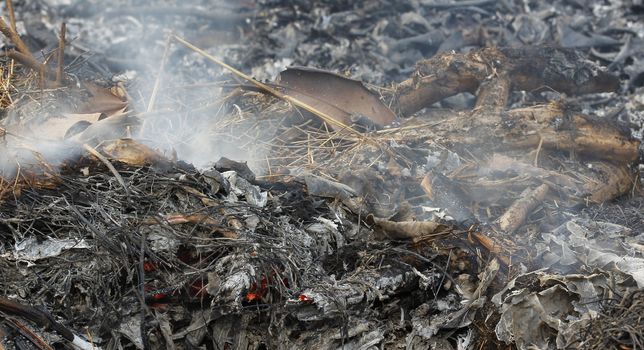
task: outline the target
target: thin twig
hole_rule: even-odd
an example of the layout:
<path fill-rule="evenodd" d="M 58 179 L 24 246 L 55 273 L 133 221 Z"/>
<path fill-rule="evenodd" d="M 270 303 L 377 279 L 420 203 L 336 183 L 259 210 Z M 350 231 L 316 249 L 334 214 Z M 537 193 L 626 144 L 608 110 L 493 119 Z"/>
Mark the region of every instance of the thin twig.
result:
<path fill-rule="evenodd" d="M 41 336 L 37 334 L 33 331 L 25 324 L 17 320 L 8 319 L 13 325 L 19 329 L 21 335 L 28 339 L 40 350 L 54 350 Z"/>
<path fill-rule="evenodd" d="M 166 65 L 168 55 L 171 44 L 172 35 L 170 35 L 167 39 L 166 45 L 164 51 L 161 64 L 153 89 L 146 111 L 151 112 L 155 105 L 160 85 L 163 78 L 165 65 Z"/>
<path fill-rule="evenodd" d="M 543 137 L 540 137 L 538 146 L 536 152 L 533 164 L 536 167 L 538 167 L 539 158 L 540 152 L 542 148 L 543 142 Z"/>
<path fill-rule="evenodd" d="M 66 340 L 74 343 L 80 349 L 88 350 L 91 349 L 101 349 L 88 342 L 83 340 L 74 334 L 69 328 L 54 320 L 52 316 L 45 312 L 29 306 L 1 297 L 0 298 L 0 311 L 5 313 L 22 317 L 36 324 L 41 327 L 53 329 Z"/>
<path fill-rule="evenodd" d="M 130 197 L 130 192 L 125 182 L 120 174 L 112 164 L 109 160 L 88 144 L 83 144 L 83 148 L 96 157 L 108 167 L 108 168 L 113 174 L 117 180 L 125 190 L 127 196 Z"/>
<path fill-rule="evenodd" d="M 141 305 L 140 316 L 140 330 L 143 344 L 145 349 L 149 349 L 150 347 L 149 339 L 147 335 L 147 329 L 145 320 L 147 311 L 147 306 L 145 302 L 145 258 L 146 236 L 144 230 L 138 230 L 141 236 L 140 247 L 138 270 L 139 287 L 138 291 L 140 296 L 139 300 Z"/>
<path fill-rule="evenodd" d="M 46 87 L 46 70 L 47 72 L 46 66 L 44 63 L 40 68 L 38 72 L 39 74 L 39 84 L 41 96 L 45 95 L 44 94 L 44 90 Z"/>
<path fill-rule="evenodd" d="M 64 21 L 61 26 L 59 38 L 58 55 L 57 63 L 56 78 L 55 77 L 56 86 L 60 86 L 62 81 L 64 65 L 65 40 L 66 32 L 66 25 Z"/>

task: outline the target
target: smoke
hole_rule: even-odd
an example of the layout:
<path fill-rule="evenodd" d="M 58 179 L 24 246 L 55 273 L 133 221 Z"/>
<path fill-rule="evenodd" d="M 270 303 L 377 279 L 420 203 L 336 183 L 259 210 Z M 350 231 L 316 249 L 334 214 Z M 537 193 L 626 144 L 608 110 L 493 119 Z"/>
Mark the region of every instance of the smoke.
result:
<path fill-rule="evenodd" d="M 57 168 L 68 159 L 72 159 L 78 157 L 81 153 L 81 149 L 78 144 L 67 140 L 54 140 L 43 138 L 47 131 L 37 127 L 29 131 L 23 131 L 20 135 L 10 132 L 4 136 L 1 148 L 2 152 L 0 156 L 0 179 L 9 180 L 27 174 L 37 175 L 52 171 L 51 167 Z"/>
<path fill-rule="evenodd" d="M 144 68 L 137 71 L 136 79 L 124 82 L 128 92 L 136 101 L 133 107 L 140 111 L 147 111 L 140 117 L 142 125 L 135 139 L 168 155 L 193 164 L 198 167 L 205 167 L 223 157 L 241 161 L 247 161 L 253 170 L 261 173 L 266 163 L 267 148 L 262 145 L 272 137 L 274 130 L 266 121 L 258 120 L 258 116 L 226 100 L 227 91 L 221 86 L 229 77 L 218 67 L 176 42 L 169 42 L 167 38 L 175 34 L 188 38 L 213 55 L 234 65 L 239 37 L 232 41 L 230 37 L 241 36 L 236 28 L 243 23 L 214 24 L 211 19 L 205 19 L 195 16 L 162 16 L 142 15 L 135 18 L 131 25 L 120 16 L 116 18 L 105 18 L 105 28 L 91 28 L 97 32 L 116 26 L 115 21 L 129 28 L 122 29 L 122 39 L 118 40 L 119 34 L 106 40 L 113 41 L 118 49 L 114 54 L 123 59 L 128 57 Z M 240 11 L 236 2 L 221 8 L 201 8 L 197 3 L 179 2 L 175 5 L 167 6 L 167 12 L 175 6 L 184 10 L 205 11 L 212 13 L 223 11 L 235 14 Z M 155 5 L 154 1 L 138 4 L 142 10 Z M 156 92 L 153 106 L 149 103 Z"/>
<path fill-rule="evenodd" d="M 188 162 L 198 167 L 207 167 L 222 157 L 248 162 L 249 167 L 257 173 L 264 173 L 268 151 L 266 144 L 274 135 L 275 127 L 269 119 L 248 111 L 226 98 L 230 91 L 225 85 L 230 77 L 218 67 L 175 42 L 168 44 L 170 35 L 185 37 L 213 55 L 227 61 L 234 66 L 241 52 L 239 42 L 243 38 L 239 28 L 243 23 L 234 20 L 213 22 L 212 18 L 200 14 L 225 12 L 238 17 L 240 9 L 236 2 L 224 4 L 214 0 L 209 6 L 196 1 L 166 1 L 111 1 L 108 9 L 101 1 L 52 2 L 54 13 L 65 14 L 57 18 L 42 18 L 51 32 L 56 33 L 61 22 L 67 22 L 67 54 L 84 63 L 82 68 L 77 65 L 68 66 L 82 79 L 95 80 L 108 85 L 121 84 L 129 96 L 131 116 L 138 120 L 139 127 L 131 130 L 131 137 L 169 157 Z M 45 162 L 54 165 L 79 156 L 79 147 L 35 123 L 25 126 L 22 120 L 46 120 L 53 117 L 60 118 L 76 111 L 62 99 L 57 102 L 48 101 L 50 109 L 47 113 L 41 108 L 33 108 L 33 112 L 23 104 L 14 107 L 20 110 L 20 117 L 4 119 L 2 126 L 9 132 L 4 141 L 3 153 L 0 162 L 0 176 L 6 179 L 14 176 L 21 167 L 42 166 Z M 103 130 L 102 137 L 117 134 L 109 130 Z M 157 93 L 155 103 L 150 105 L 153 93 Z M 181 9 L 181 14 L 175 15 L 175 9 Z M 95 143 L 109 140 L 98 138 Z M 20 121 L 12 125 L 9 120 Z M 95 71 L 88 74 L 88 67 Z"/>

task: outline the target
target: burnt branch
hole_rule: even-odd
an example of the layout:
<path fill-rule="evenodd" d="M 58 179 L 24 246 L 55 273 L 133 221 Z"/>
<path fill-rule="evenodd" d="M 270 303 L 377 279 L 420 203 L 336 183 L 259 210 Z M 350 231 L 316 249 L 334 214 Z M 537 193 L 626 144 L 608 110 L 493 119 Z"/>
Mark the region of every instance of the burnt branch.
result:
<path fill-rule="evenodd" d="M 487 106 L 490 102 L 497 107 L 506 101 L 509 90 L 534 90 L 548 88 L 568 94 L 579 94 L 614 91 L 620 83 L 617 78 L 601 70 L 593 63 L 586 60 L 580 52 L 570 49 L 546 47 L 530 47 L 528 48 L 485 48 L 465 54 L 443 53 L 418 63 L 415 72 L 412 77 L 398 85 L 398 102 L 401 114 L 407 116 L 444 98 L 463 92 L 475 93 L 479 89 L 487 92 L 477 100 L 477 106 Z M 487 95 L 491 93 L 490 84 L 497 86 L 496 94 L 502 98 L 491 101 Z"/>

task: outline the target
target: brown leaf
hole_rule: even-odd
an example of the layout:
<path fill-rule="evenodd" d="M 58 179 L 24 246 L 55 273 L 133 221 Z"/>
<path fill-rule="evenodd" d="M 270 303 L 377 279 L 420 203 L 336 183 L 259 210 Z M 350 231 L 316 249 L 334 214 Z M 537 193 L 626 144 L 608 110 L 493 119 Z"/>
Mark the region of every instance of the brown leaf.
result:
<path fill-rule="evenodd" d="M 392 123 L 396 118 L 395 114 L 358 80 L 350 79 L 334 73 L 318 69 L 302 67 L 292 67 L 280 73 L 277 83 L 284 93 L 293 97 L 325 113 L 341 123 L 349 126 L 356 123 L 365 124 L 373 123 L 378 126 L 383 126 Z"/>
<path fill-rule="evenodd" d="M 80 132 L 70 138 L 82 143 L 88 143 L 92 145 L 97 145 L 102 142 L 129 137 L 131 128 L 136 128 L 139 124 L 139 119 L 135 117 L 130 117 L 125 114 L 115 115 L 108 118 L 99 118 L 99 121 L 93 123 Z"/>
<path fill-rule="evenodd" d="M 396 222 L 373 217 L 375 224 L 379 228 L 391 239 L 399 239 L 438 238 L 447 235 L 450 231 L 446 225 L 431 221 L 412 221 Z"/>
<path fill-rule="evenodd" d="M 139 143 L 131 139 L 119 139 L 105 145 L 102 149 L 110 158 L 130 165 L 139 166 L 152 164 L 156 164 L 162 162 L 168 162 L 165 158 L 157 152 L 149 147 Z"/>
<path fill-rule="evenodd" d="M 127 101 L 123 95 L 118 93 L 118 90 L 116 90 L 101 87 L 91 83 L 85 83 L 84 85 L 88 92 L 89 91 L 92 96 L 84 105 L 80 107 L 78 113 L 105 113 L 108 117 L 117 114 L 122 114 L 128 105 Z"/>

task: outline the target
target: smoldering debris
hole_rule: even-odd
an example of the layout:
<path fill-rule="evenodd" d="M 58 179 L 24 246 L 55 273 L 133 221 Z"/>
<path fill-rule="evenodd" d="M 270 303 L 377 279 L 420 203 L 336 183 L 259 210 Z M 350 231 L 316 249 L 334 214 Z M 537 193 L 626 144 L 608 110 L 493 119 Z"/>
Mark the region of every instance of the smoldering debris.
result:
<path fill-rule="evenodd" d="M 547 5 L 521 2 L 278 2 L 166 1 L 153 5 L 123 0 L 100 12 L 97 2 L 27 1 L 16 4 L 16 25 L 7 20 L 7 54 L 2 60 L 1 82 L 3 167 L 0 179 L 0 262 L 3 273 L 0 307 L 0 344 L 5 348 L 306 348 L 428 348 L 439 349 L 520 348 L 639 348 L 644 342 L 640 313 L 644 265 L 641 177 L 641 112 L 638 61 L 642 55 L 636 4 L 622 3 L 584 7 L 559 2 Z"/>

